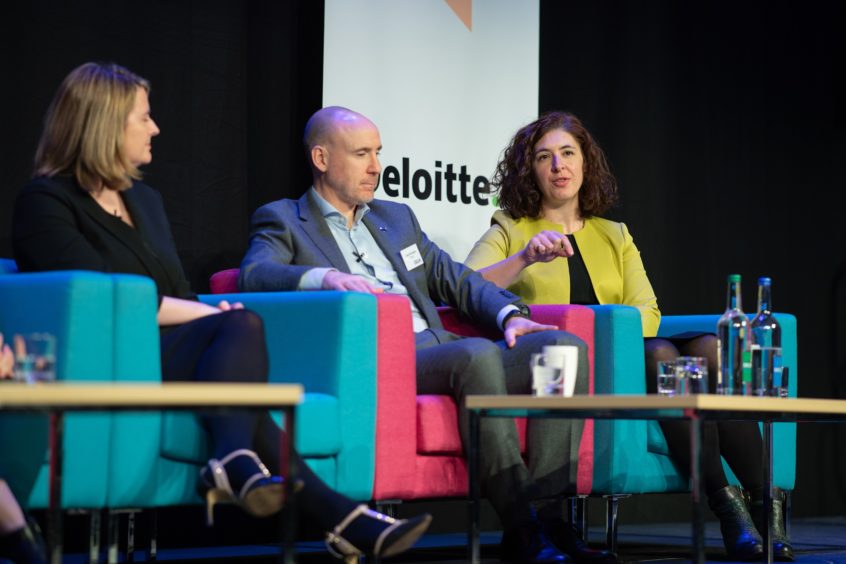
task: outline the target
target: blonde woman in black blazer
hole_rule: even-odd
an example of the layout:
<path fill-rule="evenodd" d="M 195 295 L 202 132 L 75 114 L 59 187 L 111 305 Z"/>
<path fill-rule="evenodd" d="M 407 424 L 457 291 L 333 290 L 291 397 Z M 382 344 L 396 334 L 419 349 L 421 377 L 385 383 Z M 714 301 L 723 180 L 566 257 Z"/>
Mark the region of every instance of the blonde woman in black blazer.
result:
<path fill-rule="evenodd" d="M 50 106 L 37 152 L 34 178 L 21 192 L 14 207 L 13 240 L 15 258 L 21 271 L 77 269 L 145 275 L 156 283 L 159 298 L 158 321 L 161 328 L 162 375 L 165 380 L 228 381 L 235 375 L 241 381 L 266 382 L 268 361 L 262 318 L 254 313 L 222 300 L 217 307 L 200 303 L 191 290 L 181 266 L 159 193 L 141 182 L 138 167 L 152 161 L 151 141 L 160 131 L 150 115 L 147 81 L 116 64 L 87 63 L 69 73 Z M 201 489 L 205 489 L 207 502 L 232 501 L 256 517 L 275 514 L 283 504 L 282 480 L 277 473 L 279 430 L 267 413 L 235 415 L 203 416 L 202 421 L 212 437 L 213 457 L 201 471 Z M 366 553 L 377 556 L 390 556 L 409 548 L 427 528 L 431 517 L 427 515 L 408 520 L 393 520 L 330 490 L 302 461 L 298 462 L 304 486 L 299 493 L 302 508 L 317 524 L 327 530 L 327 547 L 340 558 Z"/>

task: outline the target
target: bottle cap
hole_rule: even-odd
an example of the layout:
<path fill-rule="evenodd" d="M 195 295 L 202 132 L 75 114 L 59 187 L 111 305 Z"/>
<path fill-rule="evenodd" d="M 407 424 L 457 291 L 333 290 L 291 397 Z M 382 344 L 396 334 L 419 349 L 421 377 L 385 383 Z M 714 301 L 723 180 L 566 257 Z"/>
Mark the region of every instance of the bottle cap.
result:
<path fill-rule="evenodd" d="M 740 282 L 741 280 L 741 275 L 739 274 L 730 274 L 728 277 L 728 282 Z"/>
<path fill-rule="evenodd" d="M 771 278 L 769 277 L 760 277 L 758 280 L 758 284 L 761 285 L 771 285 Z"/>

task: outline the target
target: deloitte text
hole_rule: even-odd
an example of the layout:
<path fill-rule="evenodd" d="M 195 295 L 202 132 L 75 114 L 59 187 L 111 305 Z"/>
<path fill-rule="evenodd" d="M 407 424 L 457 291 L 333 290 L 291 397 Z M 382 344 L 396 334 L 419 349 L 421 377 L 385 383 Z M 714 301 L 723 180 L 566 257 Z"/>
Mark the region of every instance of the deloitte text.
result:
<path fill-rule="evenodd" d="M 467 165 L 461 165 L 457 173 L 452 163 L 447 164 L 445 169 L 441 171 L 442 161 L 435 161 L 435 169 L 433 173 L 423 169 L 418 169 L 411 173 L 410 168 L 409 158 L 405 156 L 402 160 L 402 172 L 394 166 L 386 166 L 383 171 L 382 178 L 382 185 L 386 194 L 391 197 L 401 197 L 407 199 L 413 195 L 415 199 L 455 202 L 470 204 L 474 202 L 479 205 L 486 207 L 489 203 L 488 194 L 489 180 L 483 176 L 477 176 L 473 179 L 467 172 Z"/>

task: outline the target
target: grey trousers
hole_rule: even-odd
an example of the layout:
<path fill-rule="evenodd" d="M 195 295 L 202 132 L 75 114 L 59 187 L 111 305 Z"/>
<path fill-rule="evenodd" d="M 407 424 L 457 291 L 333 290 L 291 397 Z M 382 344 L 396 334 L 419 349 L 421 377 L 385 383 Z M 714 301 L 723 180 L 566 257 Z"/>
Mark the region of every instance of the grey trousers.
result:
<path fill-rule="evenodd" d="M 417 385 L 418 393 L 451 395 L 458 405 L 460 433 L 466 454 L 469 443 L 469 417 L 465 405 L 465 396 L 479 394 L 531 394 L 530 355 L 549 345 L 574 345 L 579 347 L 579 365 L 575 393 L 587 394 L 589 369 L 586 346 L 579 338 L 564 331 L 544 331 L 518 337 L 515 348 L 509 349 L 503 340 L 495 342 L 482 338 L 465 338 L 441 329 L 429 329 L 416 335 Z M 578 452 L 583 426 L 583 420 L 547 419 L 530 419 L 527 428 L 527 462 L 522 459 L 514 420 L 506 418 L 484 418 L 480 424 L 481 480 L 483 490 L 506 527 L 517 524 L 530 518 L 530 501 L 574 492 L 578 467 Z"/>

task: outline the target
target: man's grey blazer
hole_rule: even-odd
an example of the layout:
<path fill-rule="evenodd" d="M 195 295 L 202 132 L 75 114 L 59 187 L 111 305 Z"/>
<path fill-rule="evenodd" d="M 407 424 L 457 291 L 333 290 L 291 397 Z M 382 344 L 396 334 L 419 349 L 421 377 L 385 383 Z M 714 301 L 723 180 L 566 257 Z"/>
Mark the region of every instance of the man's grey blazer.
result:
<path fill-rule="evenodd" d="M 456 308 L 476 322 L 490 328 L 498 328 L 495 317 L 505 305 L 519 302 L 516 295 L 485 280 L 478 273 L 453 260 L 426 236 L 408 205 L 382 200 L 373 200 L 362 221 L 388 259 L 431 328 L 442 328 L 435 305 L 448 305 Z M 295 291 L 302 275 L 313 267 L 330 267 L 349 273 L 349 267 L 309 191 L 298 200 L 284 199 L 267 204 L 258 209 L 252 217 L 249 247 L 241 264 L 239 287 L 241 291 Z M 400 252 L 415 244 L 424 263 L 408 271 Z"/>

